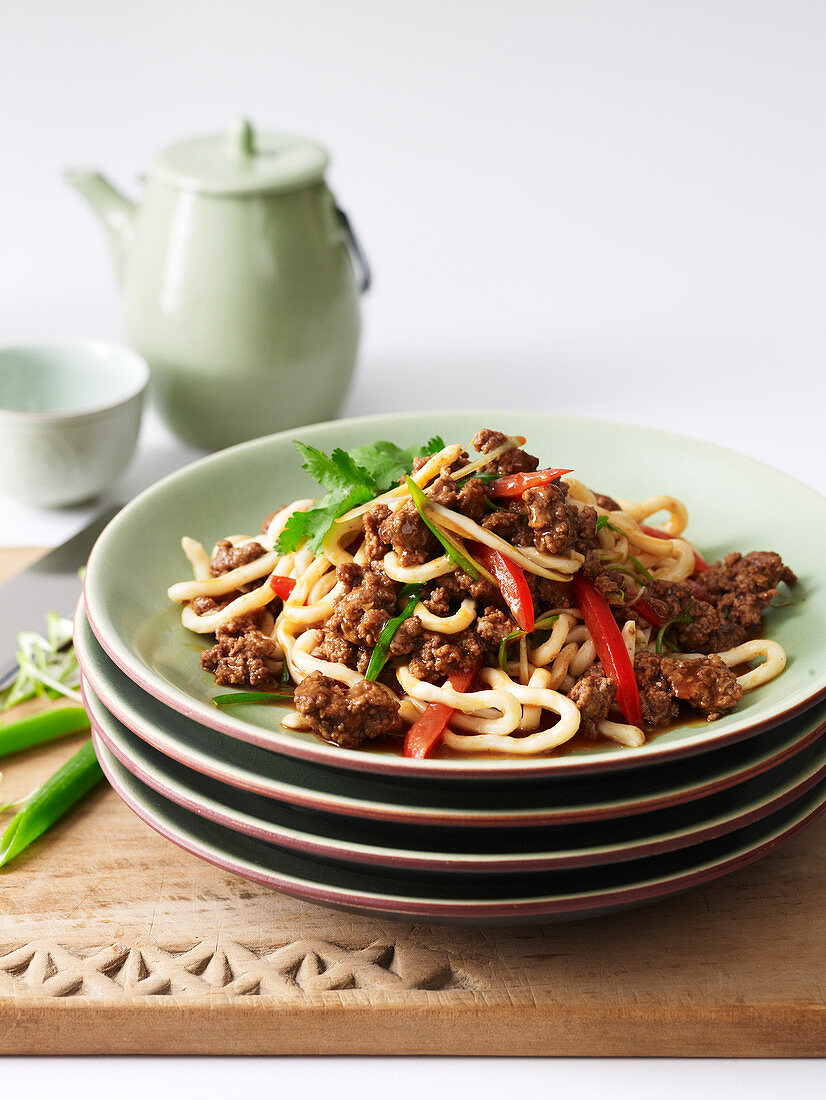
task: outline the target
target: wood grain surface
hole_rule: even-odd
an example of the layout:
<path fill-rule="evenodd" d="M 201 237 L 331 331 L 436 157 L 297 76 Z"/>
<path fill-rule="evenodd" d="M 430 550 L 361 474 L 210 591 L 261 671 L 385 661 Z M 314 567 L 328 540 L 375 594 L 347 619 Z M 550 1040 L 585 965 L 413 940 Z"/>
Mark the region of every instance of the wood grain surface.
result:
<path fill-rule="evenodd" d="M 138 820 L 108 788 L 100 788 L 0 874 L 0 1053 L 347 1054 L 826 1056 L 826 817 L 764 860 L 714 884 L 645 908 L 590 921 L 496 930 L 404 924 L 344 914 L 285 897 L 207 865 L 174 847 Z M 84 738 L 76 737 L 1 762 L 3 801 L 28 792 L 74 751 Z M 36 552 L 0 551 L 0 571 L 23 566 Z"/>

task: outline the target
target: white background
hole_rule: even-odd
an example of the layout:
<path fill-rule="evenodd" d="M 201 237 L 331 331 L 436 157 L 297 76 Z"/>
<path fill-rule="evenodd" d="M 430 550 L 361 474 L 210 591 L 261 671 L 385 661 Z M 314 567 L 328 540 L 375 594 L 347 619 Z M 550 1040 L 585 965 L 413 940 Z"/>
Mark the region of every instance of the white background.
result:
<path fill-rule="evenodd" d="M 0 343 L 64 334 L 118 337 L 120 306 L 101 230 L 59 175 L 68 164 L 98 164 L 135 196 L 141 168 L 158 148 L 187 135 L 221 129 L 234 115 L 247 112 L 258 126 L 314 136 L 334 152 L 330 183 L 354 221 L 375 269 L 375 288 L 365 303 L 365 335 L 360 370 L 344 411 L 353 414 L 431 407 L 524 407 L 593 415 L 672 429 L 743 450 L 826 491 L 823 455 L 826 346 L 823 299 L 826 270 L 826 7 L 821 0 L 567 0 L 440 0 L 238 0 L 0 1 Z M 688 1081 L 748 1084 L 752 1096 L 770 1095 L 770 1083 L 822 1072 L 821 1062 L 781 1066 L 750 1064 L 590 1063 L 487 1065 L 417 1063 L 401 1070 L 407 1083 L 460 1082 L 482 1097 L 538 1082 L 574 1096 L 585 1081 L 608 1083 L 617 1096 L 662 1080 L 675 1098 Z M 328 1065 L 286 1061 L 244 1071 L 275 1087 L 330 1078 L 344 1097 L 348 1080 L 379 1091 L 398 1063 Z M 0 498 L 0 546 L 59 542 L 81 524 L 86 512 L 42 513 Z M 198 453 L 178 446 L 150 415 L 135 463 L 112 495 L 123 499 Z M 68 1071 L 50 1063 L 65 1085 L 80 1088 L 90 1070 Z M 122 1072 L 102 1061 L 96 1070 L 122 1082 Z"/>

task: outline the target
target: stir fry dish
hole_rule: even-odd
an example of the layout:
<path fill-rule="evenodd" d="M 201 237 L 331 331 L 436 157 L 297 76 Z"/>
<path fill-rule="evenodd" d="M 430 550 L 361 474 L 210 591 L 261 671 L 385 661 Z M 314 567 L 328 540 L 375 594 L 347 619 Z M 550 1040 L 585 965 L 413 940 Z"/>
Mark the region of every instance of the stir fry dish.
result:
<path fill-rule="evenodd" d="M 691 717 L 713 721 L 736 707 L 742 696 L 782 673 L 787 660 L 782 646 L 763 636 L 763 614 L 781 584 L 794 585 L 796 577 L 774 551 L 733 552 L 711 565 L 685 536 L 688 516 L 683 502 L 664 494 L 637 502 L 591 490 L 566 467 L 545 468 L 523 448 L 526 439 L 483 428 L 472 440 L 473 455 L 436 437 L 420 448 L 404 449 L 385 441 L 330 455 L 298 442 L 305 468 L 327 491 L 320 500 L 299 499 L 267 516 L 258 535 L 229 535 L 209 552 L 189 536 L 181 543 L 195 575 L 170 587 L 169 598 L 181 605 L 184 628 L 215 639 L 199 660 L 218 685 L 235 689 L 213 699 L 218 706 L 259 702 L 289 704 L 280 723 L 288 729 L 307 730 L 347 750 L 396 743 L 407 757 L 491 753 L 525 757 L 553 753 L 576 737 L 638 748 L 651 734 Z"/>

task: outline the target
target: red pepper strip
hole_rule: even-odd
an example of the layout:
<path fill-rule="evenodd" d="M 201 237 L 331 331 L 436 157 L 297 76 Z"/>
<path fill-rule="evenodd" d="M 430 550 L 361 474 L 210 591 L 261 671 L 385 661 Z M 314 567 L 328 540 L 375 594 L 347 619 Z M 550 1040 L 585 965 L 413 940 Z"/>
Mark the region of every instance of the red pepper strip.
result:
<path fill-rule="evenodd" d="M 666 621 L 648 600 L 643 598 L 635 601 L 632 606 L 634 611 L 638 612 L 648 623 L 658 628 L 663 626 Z"/>
<path fill-rule="evenodd" d="M 275 594 L 285 600 L 291 594 L 297 580 L 284 576 L 274 574 L 269 577 L 269 585 Z"/>
<path fill-rule="evenodd" d="M 543 486 L 572 471 L 567 469 L 547 469 L 541 471 L 517 473 L 503 476 L 494 480 L 489 484 L 488 491 L 490 496 L 502 498 L 519 498 L 529 488 Z"/>
<path fill-rule="evenodd" d="M 641 523 L 640 528 L 646 535 L 661 539 L 669 539 L 674 537 L 661 530 Z M 694 572 L 701 572 L 708 571 L 710 566 L 695 548 L 694 550 Z"/>
<path fill-rule="evenodd" d="M 436 746 L 456 709 L 442 703 L 430 703 L 425 710 L 407 731 L 404 748 L 404 757 L 425 759 Z M 466 672 L 458 672 L 449 677 L 449 682 L 455 691 L 466 692 L 477 675 L 478 667 Z"/>
<path fill-rule="evenodd" d="M 617 687 L 617 703 L 627 722 L 642 729 L 642 714 L 639 690 L 631 660 L 618 626 L 605 599 L 590 581 L 576 573 L 571 581 L 577 605 L 583 614 L 584 620 L 595 646 L 597 654 L 607 673 L 614 681 Z"/>
<path fill-rule="evenodd" d="M 495 577 L 504 598 L 520 629 L 529 632 L 533 630 L 535 618 L 532 596 L 524 573 L 521 567 L 497 550 L 481 543 L 474 543 L 472 550 L 473 557 Z"/>

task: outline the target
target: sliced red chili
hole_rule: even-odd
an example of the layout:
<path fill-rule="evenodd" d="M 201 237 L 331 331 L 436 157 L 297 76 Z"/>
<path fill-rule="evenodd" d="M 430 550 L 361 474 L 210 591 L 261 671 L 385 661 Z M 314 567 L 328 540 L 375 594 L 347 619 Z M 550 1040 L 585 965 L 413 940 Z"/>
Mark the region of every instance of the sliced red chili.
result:
<path fill-rule="evenodd" d="M 440 740 L 456 709 L 446 704 L 438 703 L 430 703 L 422 714 L 409 728 L 406 735 L 404 749 L 404 757 L 423 759 L 430 755 Z M 454 690 L 461 692 L 467 691 L 476 677 L 478 669 L 475 667 L 467 672 L 461 671 L 450 676 L 449 681 Z"/>
<path fill-rule="evenodd" d="M 656 627 L 661 627 L 665 624 L 666 620 L 647 599 L 642 598 L 635 601 L 632 606 L 634 611 L 638 613 L 650 624 Z"/>
<path fill-rule="evenodd" d="M 529 586 L 522 568 L 499 551 L 484 544 L 475 543 L 472 549 L 473 557 L 494 576 L 505 600 L 519 627 L 527 633 L 534 629 L 534 606 Z"/>
<path fill-rule="evenodd" d="M 527 489 L 546 485 L 564 475 L 573 471 L 566 469 L 546 469 L 540 471 L 516 473 L 502 476 L 489 483 L 488 492 L 490 496 L 502 498 L 519 498 Z"/>
<path fill-rule="evenodd" d="M 607 673 L 615 682 L 617 690 L 617 703 L 627 722 L 642 729 L 642 713 L 639 689 L 635 676 L 632 662 L 618 626 L 606 600 L 591 582 L 577 573 L 573 578 L 572 585 L 576 601 L 595 646 L 597 654 Z"/>
<path fill-rule="evenodd" d="M 291 593 L 296 583 L 295 579 L 275 574 L 272 574 L 269 579 L 269 584 L 274 593 L 285 600 Z"/>
<path fill-rule="evenodd" d="M 647 535 L 660 539 L 670 539 L 674 537 L 668 533 L 659 529 L 641 523 L 640 528 Z M 694 558 L 694 572 L 704 572 L 709 570 L 710 566 L 697 550 L 693 548 Z"/>

